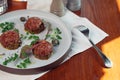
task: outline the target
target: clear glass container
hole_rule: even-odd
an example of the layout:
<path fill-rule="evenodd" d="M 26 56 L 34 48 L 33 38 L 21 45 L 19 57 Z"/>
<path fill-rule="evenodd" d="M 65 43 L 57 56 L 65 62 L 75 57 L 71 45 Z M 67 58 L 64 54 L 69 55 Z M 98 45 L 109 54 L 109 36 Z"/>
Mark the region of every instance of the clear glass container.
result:
<path fill-rule="evenodd" d="M 8 5 L 7 0 L 0 0 L 0 15 L 7 11 Z"/>

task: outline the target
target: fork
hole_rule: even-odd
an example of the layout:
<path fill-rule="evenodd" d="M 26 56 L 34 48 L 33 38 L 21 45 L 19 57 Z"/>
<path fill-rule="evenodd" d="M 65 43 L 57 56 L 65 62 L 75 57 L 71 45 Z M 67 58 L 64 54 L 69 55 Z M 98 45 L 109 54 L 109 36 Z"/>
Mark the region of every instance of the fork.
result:
<path fill-rule="evenodd" d="M 89 29 L 83 25 L 78 26 L 76 28 L 82 33 L 83 33 L 92 45 L 93 47 L 97 52 L 100 56 L 104 63 L 104 66 L 107 68 L 111 68 L 112 67 L 112 63 L 101 50 L 96 46 L 90 38 L 89 35 Z"/>

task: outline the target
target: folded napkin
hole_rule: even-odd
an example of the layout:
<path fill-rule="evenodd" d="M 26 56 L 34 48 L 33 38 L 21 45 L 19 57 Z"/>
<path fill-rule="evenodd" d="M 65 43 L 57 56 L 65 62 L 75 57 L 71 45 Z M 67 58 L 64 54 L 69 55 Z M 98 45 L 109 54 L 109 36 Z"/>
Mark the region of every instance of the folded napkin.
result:
<path fill-rule="evenodd" d="M 90 30 L 90 36 L 93 42 L 96 44 L 102 40 L 107 36 L 109 35 L 107 34 L 92 23 L 86 18 L 82 17 L 80 17 L 71 12 L 72 11 L 67 10 L 65 15 L 62 17 L 59 18 L 68 26 L 65 27 L 69 27 L 68 28 L 72 33 L 72 35 L 73 39 L 71 48 L 72 50 L 69 54 L 69 55 L 65 61 L 64 62 L 70 58 L 74 55 L 79 53 L 85 50 L 86 50 L 92 46 L 84 35 L 79 31 L 75 28 L 75 27 L 79 25 L 83 25 L 89 28 Z M 32 75 L 19 75 L 11 74 L 6 72 L 0 71 L 0 80 L 17 80 L 15 79 L 20 80 L 33 80 L 39 77 L 48 72 L 48 71 L 38 74 Z M 50 7 L 52 0 L 27 0 L 28 2 L 27 9 L 33 9 L 40 10 L 48 12 L 50 11 Z"/>

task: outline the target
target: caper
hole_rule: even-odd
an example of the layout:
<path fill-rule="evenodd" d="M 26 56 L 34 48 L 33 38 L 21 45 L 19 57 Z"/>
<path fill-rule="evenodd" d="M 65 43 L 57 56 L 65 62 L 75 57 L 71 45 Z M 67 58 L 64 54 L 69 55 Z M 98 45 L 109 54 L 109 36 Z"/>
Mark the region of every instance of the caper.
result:
<path fill-rule="evenodd" d="M 26 18 L 24 17 L 20 17 L 20 21 L 25 22 L 26 20 Z"/>
<path fill-rule="evenodd" d="M 52 41 L 53 46 L 55 46 L 59 45 L 59 41 L 60 40 L 54 39 Z"/>

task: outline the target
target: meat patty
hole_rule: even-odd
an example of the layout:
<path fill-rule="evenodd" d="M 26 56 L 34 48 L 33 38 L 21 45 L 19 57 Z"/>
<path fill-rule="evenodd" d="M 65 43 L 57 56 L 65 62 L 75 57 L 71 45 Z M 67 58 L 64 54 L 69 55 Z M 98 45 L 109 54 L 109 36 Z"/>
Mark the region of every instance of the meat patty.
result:
<path fill-rule="evenodd" d="M 53 51 L 53 47 L 52 44 L 45 40 L 40 40 L 37 44 L 33 45 L 35 46 L 33 49 L 33 53 L 36 58 L 43 59 L 48 59 L 51 55 Z"/>
<path fill-rule="evenodd" d="M 21 42 L 20 38 L 18 33 L 14 31 L 7 31 L 3 33 L 0 37 L 0 42 L 3 47 L 11 50 L 16 49 L 20 46 Z"/>
<path fill-rule="evenodd" d="M 44 25 L 41 19 L 37 17 L 32 17 L 30 18 L 26 21 L 26 22 L 24 26 L 25 26 L 25 30 L 31 33 L 37 34 L 41 32 L 45 29 Z"/>

